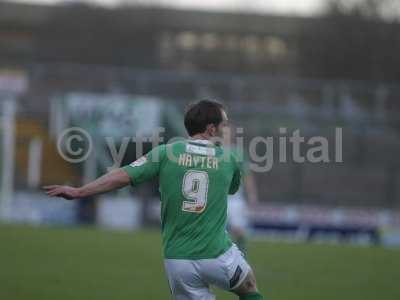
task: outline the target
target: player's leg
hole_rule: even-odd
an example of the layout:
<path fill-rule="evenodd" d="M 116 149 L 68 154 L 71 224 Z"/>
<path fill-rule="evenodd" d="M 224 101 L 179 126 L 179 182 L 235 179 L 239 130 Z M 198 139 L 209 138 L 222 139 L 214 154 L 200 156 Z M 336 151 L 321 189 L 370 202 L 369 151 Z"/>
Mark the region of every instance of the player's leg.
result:
<path fill-rule="evenodd" d="M 258 300 L 262 299 L 257 290 L 253 273 L 249 265 L 242 255 L 242 254 L 234 244 L 228 251 L 217 258 L 198 261 L 198 270 L 204 280 L 210 284 L 215 285 L 225 290 L 230 291 L 238 295 L 243 300 Z M 256 298 L 257 295 L 260 298 Z"/>
<path fill-rule="evenodd" d="M 259 292 L 257 288 L 256 279 L 254 274 L 252 270 L 250 270 L 250 271 L 241 285 L 232 291 L 234 293 L 239 296 L 239 300 L 262 300 L 263 298 L 261 294 Z"/>
<path fill-rule="evenodd" d="M 194 261 L 189 260 L 171 259 L 166 259 L 164 262 L 172 296 L 172 299 L 177 300 L 215 300 L 215 296 L 210 291 L 208 283 L 203 280 L 198 272 L 196 267 Z"/>

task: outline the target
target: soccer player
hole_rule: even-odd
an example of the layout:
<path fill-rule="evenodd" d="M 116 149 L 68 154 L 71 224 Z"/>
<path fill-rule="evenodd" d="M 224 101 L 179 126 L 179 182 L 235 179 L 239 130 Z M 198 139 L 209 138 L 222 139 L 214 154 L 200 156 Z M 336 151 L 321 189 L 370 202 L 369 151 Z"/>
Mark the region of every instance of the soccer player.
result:
<path fill-rule="evenodd" d="M 234 156 L 226 152 L 217 142 L 228 123 L 227 115 L 222 105 L 216 102 L 204 100 L 190 106 L 185 114 L 184 122 L 190 139 L 156 147 L 146 155 L 127 166 L 112 171 L 90 183 L 78 188 L 66 186 L 49 186 L 45 188 L 47 195 L 73 199 L 87 197 L 111 191 L 131 184 L 135 186 L 154 177 L 159 176 L 161 202 L 162 236 L 165 267 L 173 299 L 180 300 L 204 300 L 215 299 L 209 287 L 213 285 L 232 292 L 239 296 L 240 300 L 258 300 L 263 299 L 257 289 L 254 273 L 236 246 L 231 241 L 226 231 L 227 207 L 227 194 L 233 194 L 238 190 L 241 180 L 240 168 Z"/>
<path fill-rule="evenodd" d="M 243 254 L 247 255 L 247 243 L 248 219 L 248 214 L 249 206 L 255 206 L 258 202 L 258 193 L 254 177 L 251 171 L 248 167 L 243 153 L 243 149 L 238 149 L 235 144 L 233 135 L 234 129 L 230 126 L 225 128 L 223 137 L 224 147 L 226 150 L 230 149 L 236 157 L 240 167 L 241 167 L 241 171 L 243 180 L 243 184 L 235 194 L 228 197 L 228 207 L 227 211 L 228 221 L 228 230 L 233 240 Z"/>

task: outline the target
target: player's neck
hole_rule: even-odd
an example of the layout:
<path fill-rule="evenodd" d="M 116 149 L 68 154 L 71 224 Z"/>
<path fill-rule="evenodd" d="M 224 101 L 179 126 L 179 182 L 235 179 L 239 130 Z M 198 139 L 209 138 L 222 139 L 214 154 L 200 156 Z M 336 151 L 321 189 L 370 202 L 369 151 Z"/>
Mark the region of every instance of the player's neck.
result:
<path fill-rule="evenodd" d="M 206 133 L 198 133 L 200 134 L 196 134 L 190 137 L 191 140 L 203 140 L 207 141 L 212 142 L 212 140 L 211 136 Z"/>

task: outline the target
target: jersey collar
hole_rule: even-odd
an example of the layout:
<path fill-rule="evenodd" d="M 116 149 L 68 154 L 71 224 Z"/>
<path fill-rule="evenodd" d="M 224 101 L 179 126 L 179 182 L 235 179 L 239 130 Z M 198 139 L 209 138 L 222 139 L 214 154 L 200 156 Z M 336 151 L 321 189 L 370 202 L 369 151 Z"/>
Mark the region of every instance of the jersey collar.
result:
<path fill-rule="evenodd" d="M 194 144 L 205 145 L 203 146 L 209 145 L 214 146 L 213 142 L 209 140 L 203 139 L 188 139 L 189 143 Z"/>

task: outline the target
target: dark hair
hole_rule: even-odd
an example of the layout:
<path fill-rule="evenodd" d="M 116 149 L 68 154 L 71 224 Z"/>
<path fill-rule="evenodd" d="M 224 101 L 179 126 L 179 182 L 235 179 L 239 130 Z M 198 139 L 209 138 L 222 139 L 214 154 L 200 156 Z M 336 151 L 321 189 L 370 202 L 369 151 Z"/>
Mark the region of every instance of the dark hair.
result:
<path fill-rule="evenodd" d="M 217 126 L 223 121 L 222 112 L 224 108 L 222 104 L 218 102 L 209 100 L 202 100 L 193 104 L 189 105 L 186 111 L 184 119 L 184 124 L 189 136 L 192 136 L 199 133 L 203 133 L 206 129 L 208 124 L 213 124 Z"/>

